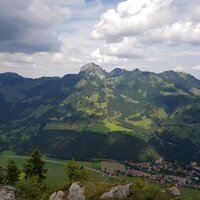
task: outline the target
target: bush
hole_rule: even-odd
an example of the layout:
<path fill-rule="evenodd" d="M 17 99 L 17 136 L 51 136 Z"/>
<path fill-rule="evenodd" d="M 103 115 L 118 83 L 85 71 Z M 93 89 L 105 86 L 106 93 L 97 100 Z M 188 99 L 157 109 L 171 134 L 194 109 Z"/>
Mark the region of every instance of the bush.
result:
<path fill-rule="evenodd" d="M 170 194 L 161 191 L 160 187 L 146 182 L 140 179 L 136 179 L 134 182 L 134 187 L 133 185 L 134 192 L 133 197 L 130 199 L 135 200 L 171 200 L 173 199 Z"/>
<path fill-rule="evenodd" d="M 36 176 L 34 177 L 32 177 L 23 182 L 22 182 L 17 186 L 19 187 L 21 191 L 20 195 L 18 199 L 21 200 L 38 200 L 45 199 L 47 196 L 47 192 L 46 194 L 47 189 L 48 189 L 46 184 L 40 182 L 40 178 Z"/>

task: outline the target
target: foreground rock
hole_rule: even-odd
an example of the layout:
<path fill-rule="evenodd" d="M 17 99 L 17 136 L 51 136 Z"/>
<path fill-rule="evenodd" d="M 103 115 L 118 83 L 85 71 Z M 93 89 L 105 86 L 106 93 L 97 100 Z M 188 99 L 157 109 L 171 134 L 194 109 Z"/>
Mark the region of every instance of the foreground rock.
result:
<path fill-rule="evenodd" d="M 65 200 L 66 198 L 66 196 L 64 192 L 62 191 L 57 191 L 59 192 L 55 192 L 52 194 L 51 195 L 49 200 Z"/>
<path fill-rule="evenodd" d="M 0 187 L 0 200 L 15 200 L 15 188 L 8 186 L 4 186 L 6 187 Z"/>
<path fill-rule="evenodd" d="M 80 187 L 81 186 L 77 183 L 73 183 L 70 187 L 69 189 L 69 193 L 67 197 L 67 200 L 85 200 L 84 189 Z"/>
<path fill-rule="evenodd" d="M 121 186 L 112 187 L 109 192 L 104 193 L 101 197 L 101 199 L 105 199 L 114 198 L 123 199 L 129 197 L 133 194 L 133 191 L 132 184 L 127 184 L 129 185 Z"/>
<path fill-rule="evenodd" d="M 173 187 L 169 189 L 169 191 L 176 199 L 180 199 L 181 195 L 180 191 L 175 187 Z"/>

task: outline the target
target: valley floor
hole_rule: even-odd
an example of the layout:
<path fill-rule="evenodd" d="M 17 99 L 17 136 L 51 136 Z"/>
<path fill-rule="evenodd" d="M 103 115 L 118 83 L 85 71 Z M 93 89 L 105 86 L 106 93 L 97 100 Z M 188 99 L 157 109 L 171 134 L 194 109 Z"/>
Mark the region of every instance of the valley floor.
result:
<path fill-rule="evenodd" d="M 101 161 L 96 160 L 92 162 L 78 162 L 79 164 L 85 168 L 88 172 L 91 180 L 95 182 L 99 182 L 120 184 L 124 184 L 129 182 L 133 182 L 135 178 L 126 176 L 124 175 L 116 176 L 108 171 L 108 170 L 117 171 L 115 170 L 125 171 L 126 169 L 125 165 L 112 161 L 107 160 Z M 47 157 L 43 157 L 46 164 L 45 166 L 48 170 L 47 175 L 47 180 L 46 180 L 49 185 L 55 186 L 65 184 L 68 179 L 67 175 L 65 171 L 65 165 L 66 161 Z M 19 168 L 22 168 L 24 162 L 28 157 L 26 156 L 18 155 L 17 156 L 15 152 L 9 151 L 5 151 L 1 154 L 0 159 L 0 166 L 5 167 L 7 163 L 8 160 L 14 160 L 16 164 Z M 200 190 L 196 189 L 181 188 L 182 198 L 184 200 L 199 200 L 200 198 Z M 105 169 L 103 170 L 99 171 L 101 170 L 99 169 Z"/>

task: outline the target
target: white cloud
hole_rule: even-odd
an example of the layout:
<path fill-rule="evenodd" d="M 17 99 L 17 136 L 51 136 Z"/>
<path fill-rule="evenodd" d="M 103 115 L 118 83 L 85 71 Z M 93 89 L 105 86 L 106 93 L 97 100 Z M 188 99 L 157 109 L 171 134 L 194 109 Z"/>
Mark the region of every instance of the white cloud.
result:
<path fill-rule="evenodd" d="M 200 20 L 200 5 L 199 4 L 196 4 L 192 5 L 190 9 L 190 13 L 192 20 L 196 21 L 198 23 Z"/>
<path fill-rule="evenodd" d="M 125 58 L 127 65 L 138 66 L 150 66 L 145 68 L 150 70 L 161 71 L 168 69 L 193 73 L 191 65 L 194 65 L 198 60 L 198 56 L 200 52 L 200 2 L 197 0 L 186 1 L 188 0 L 142 0 L 138 1 L 134 0 L 128 0 L 121 2 L 114 8 L 108 10 L 103 14 L 91 33 L 92 37 L 97 41 L 101 41 L 101 43 L 92 54 L 92 56 L 103 63 L 110 60 L 111 64 L 113 59 L 120 63 Z"/>
<path fill-rule="evenodd" d="M 54 54 L 52 60 L 54 61 L 52 62 L 58 63 L 62 63 L 64 57 L 62 53 L 58 52 Z"/>
<path fill-rule="evenodd" d="M 192 68 L 194 70 L 200 71 L 200 65 L 197 65 Z"/>
<path fill-rule="evenodd" d="M 150 29 L 155 28 L 161 27 L 165 25 L 173 23 L 174 9 L 170 7 L 172 0 L 142 0 L 138 1 L 128 0 L 118 4 L 117 10 L 111 9 L 102 15 L 100 22 L 96 24 L 95 28 L 92 33 L 92 36 L 96 39 L 104 39 L 108 41 L 122 39 L 122 37 L 132 35 L 136 35 L 142 32 Z M 159 19 L 158 17 L 159 14 Z"/>
<path fill-rule="evenodd" d="M 82 61 L 78 58 L 76 58 L 72 56 L 73 57 L 70 57 L 71 62 L 77 64 L 77 63 L 80 64 L 81 62 Z"/>
<path fill-rule="evenodd" d="M 92 58 L 96 60 L 94 61 L 98 62 L 96 63 L 102 65 L 102 64 L 104 65 L 108 65 L 108 64 L 112 66 L 116 66 L 117 64 L 117 66 L 121 65 L 125 65 L 127 63 L 127 59 L 125 58 L 121 59 L 116 56 L 112 56 L 104 54 L 101 53 L 99 48 L 98 48 L 93 52 L 91 54 Z"/>
<path fill-rule="evenodd" d="M 139 42 L 143 43 L 150 42 L 154 43 L 156 42 L 168 44 L 172 44 L 177 43 L 181 44 L 184 43 L 200 45 L 200 3 L 191 6 L 191 12 L 185 11 L 184 15 L 180 13 L 179 14 L 177 5 L 173 4 L 177 1 L 173 0 L 142 0 L 138 1 L 128 0 L 123 2 L 119 3 L 117 9 L 111 9 L 103 14 L 99 23 L 95 25 L 95 27 L 92 33 L 93 38 L 98 39 L 102 39 L 108 42 L 123 40 L 123 38 L 128 36 L 135 37 Z M 186 6 L 190 7 L 190 3 Z M 197 21 L 193 21 L 195 17 Z"/>
<path fill-rule="evenodd" d="M 138 0 L 110 1 L 94 0 L 90 1 L 78 0 L 1 0 L 0 15 L 0 72 L 14 71 L 24 76 L 30 77 L 51 76 L 61 76 L 68 73 L 74 73 L 78 72 L 83 64 L 90 62 L 95 62 L 103 67 L 107 70 L 111 70 L 114 67 L 121 67 L 131 70 L 135 68 L 157 72 L 171 69 L 174 70 L 183 70 L 200 77 L 200 68 L 191 66 L 199 66 L 200 46 L 200 4 L 199 0 Z"/>
<path fill-rule="evenodd" d="M 168 26 L 166 26 L 162 28 L 150 30 L 147 33 L 143 34 L 140 35 L 139 38 L 142 43 L 150 42 L 151 44 L 154 43 L 164 43 L 168 45 L 181 45 L 185 43 L 187 44 L 196 45 L 200 45 L 200 22 L 199 24 L 195 24 L 191 22 L 178 22 Z"/>
<path fill-rule="evenodd" d="M 176 66 L 178 67 L 174 67 L 175 72 L 176 71 L 180 71 L 181 72 L 186 70 L 182 67 L 180 66 Z"/>

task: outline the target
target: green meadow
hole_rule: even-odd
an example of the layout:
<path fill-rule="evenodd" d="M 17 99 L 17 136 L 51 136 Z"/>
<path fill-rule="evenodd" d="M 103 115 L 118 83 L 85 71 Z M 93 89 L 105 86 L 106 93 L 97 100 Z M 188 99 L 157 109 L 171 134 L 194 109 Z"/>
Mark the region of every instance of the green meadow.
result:
<path fill-rule="evenodd" d="M 65 170 L 65 165 L 67 161 L 48 157 L 44 156 L 43 159 L 45 162 L 45 167 L 48 171 L 47 172 L 47 178 L 46 180 L 49 185 L 61 185 L 67 182 L 68 182 L 68 178 L 67 174 Z M 113 177 L 109 177 L 109 181 L 107 177 L 96 171 L 94 171 L 100 169 L 101 165 L 101 162 L 97 160 L 98 161 L 94 161 L 88 162 L 78 161 L 78 165 L 85 167 L 88 172 L 90 180 L 95 181 L 102 181 L 106 180 L 107 181 L 112 182 Z M 9 151 L 3 151 L 0 157 L 0 166 L 4 168 L 7 164 L 9 160 L 13 160 L 15 162 L 19 169 L 23 170 L 23 165 L 25 161 L 28 157 L 26 156 L 17 155 L 15 152 Z M 118 164 L 114 163 L 115 167 Z"/>
<path fill-rule="evenodd" d="M 114 170 L 120 169 L 121 170 L 125 170 L 125 165 L 122 164 L 112 160 L 93 160 L 95 161 L 88 162 L 84 162 L 78 161 L 79 165 L 85 167 L 88 172 L 89 176 L 89 179 L 94 182 L 114 183 L 117 184 L 125 184 L 129 182 L 133 182 L 135 178 L 125 176 L 121 176 L 117 179 L 102 174 L 96 171 L 97 170 L 101 167 L 102 168 L 110 168 Z M 43 157 L 45 164 L 46 169 L 48 169 L 46 183 L 53 186 L 59 186 L 64 184 L 68 182 L 68 178 L 67 174 L 65 170 L 65 165 L 66 161 L 64 160 L 56 159 L 48 157 Z M 29 157 L 25 156 L 20 156 L 15 153 L 16 152 L 9 151 L 5 151 L 1 154 L 0 159 L 0 166 L 2 167 L 6 167 L 8 160 L 14 160 L 17 166 L 21 169 L 23 168 L 23 164 L 25 160 Z M 181 188 L 182 200 L 199 200 L 200 198 L 200 191 L 198 190 L 191 189 Z"/>

